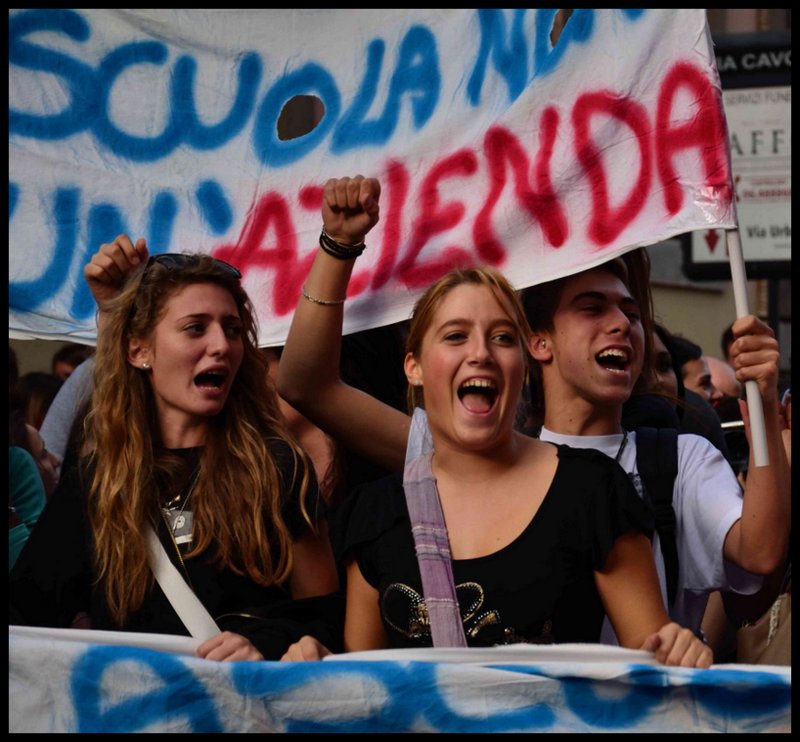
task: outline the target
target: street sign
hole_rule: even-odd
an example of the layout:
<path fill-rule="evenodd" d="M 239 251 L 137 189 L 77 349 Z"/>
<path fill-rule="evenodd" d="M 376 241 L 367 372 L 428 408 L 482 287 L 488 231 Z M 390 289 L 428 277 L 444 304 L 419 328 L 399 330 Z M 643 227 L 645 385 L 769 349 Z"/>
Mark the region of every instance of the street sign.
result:
<path fill-rule="evenodd" d="M 744 35 L 731 41 L 726 39 L 715 46 L 731 147 L 731 158 L 740 236 L 748 279 L 785 278 L 789 275 L 791 258 L 791 41 L 787 34 L 774 35 Z M 684 256 L 683 272 L 692 280 L 723 280 L 731 278 L 724 230 L 703 230 L 685 234 L 681 238 Z"/>

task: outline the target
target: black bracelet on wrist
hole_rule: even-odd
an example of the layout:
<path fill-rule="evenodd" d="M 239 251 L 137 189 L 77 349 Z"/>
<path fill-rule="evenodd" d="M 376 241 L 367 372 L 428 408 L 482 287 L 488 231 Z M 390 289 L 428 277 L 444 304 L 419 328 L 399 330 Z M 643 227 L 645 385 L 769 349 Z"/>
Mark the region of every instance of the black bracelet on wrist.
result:
<path fill-rule="evenodd" d="M 319 240 L 320 246 L 325 252 L 335 258 L 342 260 L 346 260 L 360 256 L 363 252 L 366 246 L 363 241 L 355 245 L 349 245 L 338 242 L 328 235 L 323 225 Z"/>

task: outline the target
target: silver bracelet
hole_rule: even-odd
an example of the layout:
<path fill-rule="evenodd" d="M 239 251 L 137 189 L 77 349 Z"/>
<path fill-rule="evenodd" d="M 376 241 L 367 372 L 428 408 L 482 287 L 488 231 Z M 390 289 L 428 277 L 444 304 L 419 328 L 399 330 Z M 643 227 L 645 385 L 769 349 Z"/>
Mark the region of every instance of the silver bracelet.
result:
<path fill-rule="evenodd" d="M 326 306 L 340 305 L 345 303 L 346 298 L 338 300 L 325 300 L 319 299 L 308 294 L 304 284 L 301 289 L 302 296 L 307 300 L 313 303 L 321 305 Z"/>

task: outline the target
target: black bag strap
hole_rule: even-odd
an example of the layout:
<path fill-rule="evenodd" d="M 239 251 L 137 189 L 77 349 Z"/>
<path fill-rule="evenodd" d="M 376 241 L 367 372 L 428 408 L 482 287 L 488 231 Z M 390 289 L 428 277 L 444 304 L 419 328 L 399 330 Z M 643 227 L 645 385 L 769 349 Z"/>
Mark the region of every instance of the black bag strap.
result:
<path fill-rule="evenodd" d="M 673 606 L 677 590 L 678 568 L 678 556 L 676 540 L 676 519 L 672 503 L 674 484 L 678 469 L 677 442 L 678 431 L 673 428 L 640 427 L 636 429 L 637 451 L 637 468 L 644 484 L 645 495 L 649 500 L 654 510 L 656 529 L 659 535 L 665 567 L 669 608 Z"/>

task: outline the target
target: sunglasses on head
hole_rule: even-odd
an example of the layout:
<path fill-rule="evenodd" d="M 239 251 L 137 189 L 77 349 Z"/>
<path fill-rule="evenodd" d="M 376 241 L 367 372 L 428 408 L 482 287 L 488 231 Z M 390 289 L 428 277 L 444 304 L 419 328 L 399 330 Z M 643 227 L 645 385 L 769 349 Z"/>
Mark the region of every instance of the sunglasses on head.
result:
<path fill-rule="evenodd" d="M 163 253 L 150 256 L 146 264 L 142 279 L 144 280 L 147 273 L 153 264 L 157 263 L 169 270 L 179 269 L 195 266 L 199 261 L 198 255 L 177 253 Z M 216 258 L 212 258 L 213 264 L 217 267 L 222 269 L 233 275 L 238 279 L 241 279 L 241 273 L 238 268 L 226 262 Z"/>
<path fill-rule="evenodd" d="M 195 254 L 169 253 L 163 253 L 150 256 L 146 264 L 136 291 L 136 298 L 130 310 L 129 322 L 133 316 L 141 287 L 147 282 L 148 274 L 152 266 L 157 263 L 168 270 L 179 270 L 197 265 L 201 257 Z M 241 280 L 241 273 L 238 268 L 226 262 L 216 258 L 212 258 L 212 263 L 217 267 L 233 275 L 237 280 Z"/>

